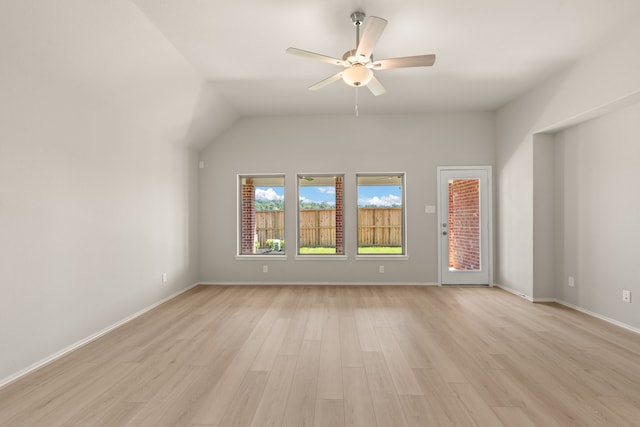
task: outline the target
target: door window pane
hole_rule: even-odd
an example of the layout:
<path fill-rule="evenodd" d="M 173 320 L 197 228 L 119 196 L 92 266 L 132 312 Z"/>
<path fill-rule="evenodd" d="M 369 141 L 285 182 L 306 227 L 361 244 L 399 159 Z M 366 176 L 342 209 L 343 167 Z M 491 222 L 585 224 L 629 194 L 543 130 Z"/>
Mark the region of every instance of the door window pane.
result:
<path fill-rule="evenodd" d="M 480 271 L 480 179 L 449 179 L 448 184 L 449 210 L 448 215 L 449 232 L 448 236 L 449 242 L 449 269 L 453 271 Z"/>

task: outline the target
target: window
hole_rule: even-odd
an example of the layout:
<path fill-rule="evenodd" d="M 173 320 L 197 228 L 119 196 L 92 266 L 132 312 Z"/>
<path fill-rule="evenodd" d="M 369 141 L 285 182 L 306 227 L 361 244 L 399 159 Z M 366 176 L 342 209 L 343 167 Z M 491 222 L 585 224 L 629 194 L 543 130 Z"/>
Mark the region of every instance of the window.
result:
<path fill-rule="evenodd" d="M 298 175 L 298 255 L 344 255 L 344 241 L 343 208 L 344 193 L 343 188 L 344 176 L 326 175 Z"/>
<path fill-rule="evenodd" d="M 358 216 L 358 255 L 406 255 L 405 243 L 404 212 L 404 174 L 357 174 Z"/>
<path fill-rule="evenodd" d="M 239 176 L 239 209 L 240 213 L 239 224 L 239 255 L 283 255 L 285 246 L 284 233 L 284 175 L 266 175 L 264 176 Z"/>

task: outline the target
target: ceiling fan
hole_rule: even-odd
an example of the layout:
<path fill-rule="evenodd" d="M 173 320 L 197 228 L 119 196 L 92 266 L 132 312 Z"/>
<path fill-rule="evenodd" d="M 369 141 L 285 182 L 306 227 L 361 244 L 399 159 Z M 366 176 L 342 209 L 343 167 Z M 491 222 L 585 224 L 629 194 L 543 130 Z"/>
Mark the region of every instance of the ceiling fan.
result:
<path fill-rule="evenodd" d="M 376 96 L 384 94 L 386 90 L 382 84 L 376 78 L 373 71 L 407 67 L 432 66 L 435 62 L 435 55 L 431 54 L 378 60 L 373 59 L 373 50 L 387 24 L 387 20 L 374 16 L 367 17 L 362 36 L 360 38 L 360 26 L 363 24 L 366 14 L 358 11 L 351 14 L 351 19 L 356 28 L 356 48 L 345 52 L 341 59 L 290 47 L 286 51 L 287 53 L 337 65 L 342 66 L 343 70 L 309 87 L 308 90 L 317 90 L 329 84 L 341 79 L 347 84 L 354 87 L 366 86 Z"/>

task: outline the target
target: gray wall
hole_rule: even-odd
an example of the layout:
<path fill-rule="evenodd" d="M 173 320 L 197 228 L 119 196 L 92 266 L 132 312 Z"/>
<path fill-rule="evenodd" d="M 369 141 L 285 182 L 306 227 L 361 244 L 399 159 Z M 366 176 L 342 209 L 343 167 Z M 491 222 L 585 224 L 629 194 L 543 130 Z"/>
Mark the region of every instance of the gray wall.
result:
<path fill-rule="evenodd" d="M 592 218 L 588 225 L 582 222 L 579 230 L 576 221 L 584 221 L 584 215 L 591 216 L 592 209 L 616 211 L 609 190 L 602 189 L 603 183 L 619 182 L 624 176 L 624 169 L 608 166 L 613 158 L 594 142 L 616 139 L 615 144 L 627 144 L 625 161 L 638 159 L 636 147 L 629 146 L 628 138 L 637 138 L 637 132 L 627 124 L 616 126 L 594 125 L 586 122 L 637 103 L 640 99 L 640 58 L 637 54 L 640 37 L 640 26 L 623 30 L 619 36 L 573 66 L 504 106 L 496 114 L 496 138 L 497 212 L 497 284 L 535 301 L 559 299 L 576 307 L 635 328 L 640 328 L 639 315 L 628 313 L 635 304 L 621 304 L 621 289 L 625 286 L 631 288 L 639 282 L 628 279 L 628 272 L 613 272 L 611 266 L 619 261 L 614 259 L 614 247 L 601 235 L 609 230 Z M 581 187 L 570 171 L 590 168 L 589 177 L 593 187 Z M 586 124 L 557 137 L 561 139 L 570 137 L 570 144 L 557 147 L 553 134 L 581 123 Z M 564 198 L 569 188 L 578 191 L 588 198 L 566 202 Z M 566 289 L 567 275 L 578 275 L 575 288 Z M 576 144 L 583 137 L 592 144 L 588 160 L 584 156 L 590 143 Z M 608 170 L 609 176 L 596 176 L 593 169 Z M 637 235 L 637 228 L 626 235 Z M 622 232 L 616 223 L 616 235 Z M 633 247 L 626 242 L 626 247 L 633 252 Z"/>
<path fill-rule="evenodd" d="M 556 249 L 556 291 L 559 299 L 569 303 L 636 327 L 640 329 L 640 280 L 637 269 L 640 252 L 640 192 L 638 188 L 640 181 L 640 169 L 637 164 L 640 158 L 640 103 L 627 108 L 567 129 L 557 134 L 555 140 L 556 174 L 556 207 L 555 211 Z M 624 303 L 622 297 L 622 289 L 632 290 L 632 304 Z M 575 287 L 567 286 L 567 276 L 575 276 Z"/>
<path fill-rule="evenodd" d="M 535 141 L 544 141 L 544 135 L 592 118 L 626 105 L 640 96 L 640 57 L 636 54 L 640 37 L 640 26 L 625 30 L 617 37 L 568 69 L 529 91 L 496 111 L 496 129 L 497 231 L 497 284 L 533 299 L 551 299 L 555 297 L 555 286 L 549 286 L 547 270 L 551 262 L 543 256 L 554 251 L 553 240 L 543 236 L 534 236 L 535 230 L 548 221 L 549 206 L 534 206 L 534 202 L 550 203 L 540 195 L 534 193 L 536 185 L 544 187 L 549 185 L 540 173 L 553 163 L 550 150 L 540 147 L 534 150 Z"/>
<path fill-rule="evenodd" d="M 214 283 L 351 283 L 372 282 L 395 283 L 432 283 L 437 281 L 436 214 L 425 214 L 425 205 L 436 205 L 436 165 L 492 165 L 494 161 L 493 113 L 444 113 L 439 114 L 290 117 L 262 117 L 241 119 L 200 154 L 206 166 L 200 172 L 200 277 L 202 281 Z M 237 174 L 285 173 L 286 177 L 286 240 L 295 241 L 295 177 L 297 173 L 332 173 L 345 173 L 347 260 L 295 260 L 292 244 L 287 261 L 235 259 L 237 236 Z M 356 238 L 355 175 L 359 172 L 406 172 L 407 247 L 409 260 L 355 260 Z M 378 265 L 385 265 L 385 274 L 378 273 Z M 262 273 L 263 264 L 269 264 L 269 273 Z"/>
<path fill-rule="evenodd" d="M 4 2 L 0 5 L 0 123 L 0 384 L 29 367 L 192 284 L 197 281 L 197 198 L 197 156 L 182 145 L 204 83 L 131 2 L 46 2 L 28 1 Z M 163 271 L 169 274 L 166 284 L 161 281 Z"/>

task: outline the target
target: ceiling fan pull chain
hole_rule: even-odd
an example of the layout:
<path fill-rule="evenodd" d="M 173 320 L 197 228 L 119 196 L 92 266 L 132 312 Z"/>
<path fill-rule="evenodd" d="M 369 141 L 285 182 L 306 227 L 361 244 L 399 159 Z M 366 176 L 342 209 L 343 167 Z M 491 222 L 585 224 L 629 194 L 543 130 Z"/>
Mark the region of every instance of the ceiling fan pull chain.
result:
<path fill-rule="evenodd" d="M 358 102 L 358 87 L 356 87 L 355 90 L 355 113 L 356 117 L 359 117 Z"/>

